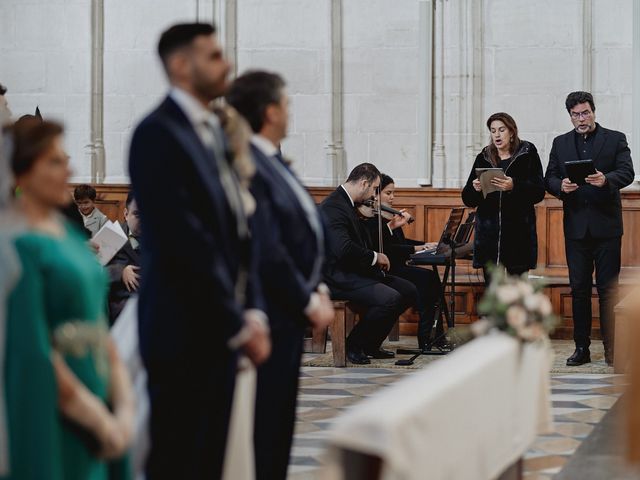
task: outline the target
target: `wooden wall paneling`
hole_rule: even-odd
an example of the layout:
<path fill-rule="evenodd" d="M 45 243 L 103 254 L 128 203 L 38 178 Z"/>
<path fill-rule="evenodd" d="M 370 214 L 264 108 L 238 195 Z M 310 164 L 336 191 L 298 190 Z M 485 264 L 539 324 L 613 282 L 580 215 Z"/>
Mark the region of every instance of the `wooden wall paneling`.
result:
<path fill-rule="evenodd" d="M 546 233 L 545 237 L 546 251 L 546 263 L 543 265 L 548 269 L 556 269 L 557 274 L 566 275 L 566 260 L 563 229 L 563 212 L 562 208 L 554 207 L 552 208 L 546 208 Z"/>
<path fill-rule="evenodd" d="M 624 233 L 622 239 L 622 267 L 636 267 L 640 265 L 640 248 L 637 248 L 638 240 L 640 237 L 640 208 L 635 206 L 631 207 L 623 208 L 623 221 Z"/>
<path fill-rule="evenodd" d="M 550 284 L 546 289 L 551 299 L 554 312 L 560 315 L 562 320 L 555 334 L 556 338 L 572 338 L 572 313 L 564 247 L 562 202 L 548 194 L 536 208 L 539 252 L 537 269 L 531 273 L 544 276 Z M 438 241 L 452 207 L 463 206 L 459 189 L 403 188 L 396 190 L 394 208 L 405 208 L 414 214 L 415 222 L 404 229 L 408 237 L 428 241 Z M 640 273 L 640 249 L 635 248 L 640 232 L 640 191 L 622 191 L 622 199 L 625 234 L 622 240 L 622 281 L 620 295 L 627 291 Z M 462 324 L 477 319 L 476 305 L 483 292 L 483 280 L 481 271 L 472 268 L 470 260 L 458 260 L 456 294 L 456 322 Z M 123 220 L 123 211 L 129 185 L 94 185 L 99 195 L 98 206 L 113 220 Z M 413 311 L 402 316 L 400 327 L 401 335 L 415 335 L 417 324 L 417 315 Z M 309 187 L 309 192 L 318 204 L 336 188 L 332 187 Z M 594 338 L 599 334 L 597 295 L 594 288 L 593 307 L 594 318 L 593 322 Z"/>

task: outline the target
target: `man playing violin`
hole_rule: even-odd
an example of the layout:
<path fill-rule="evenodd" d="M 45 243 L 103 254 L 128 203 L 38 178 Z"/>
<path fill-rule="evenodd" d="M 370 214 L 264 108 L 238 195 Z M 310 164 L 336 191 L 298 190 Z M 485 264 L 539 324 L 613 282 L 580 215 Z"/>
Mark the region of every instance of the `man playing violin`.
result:
<path fill-rule="evenodd" d="M 324 270 L 324 278 L 331 291 L 333 299 L 350 301 L 365 308 L 366 312 L 347 338 L 347 356 L 350 362 L 356 364 L 370 364 L 369 358 L 391 358 L 395 356 L 393 352 L 381 348 L 382 343 L 389 333 L 399 315 L 416 303 L 417 292 L 413 283 L 389 274 L 391 263 L 385 254 L 374 249 L 369 233 L 357 214 L 357 206 L 372 198 L 380 183 L 380 171 L 371 163 L 363 163 L 354 168 L 345 182 L 323 201 L 320 207 L 326 227 L 326 260 Z"/>

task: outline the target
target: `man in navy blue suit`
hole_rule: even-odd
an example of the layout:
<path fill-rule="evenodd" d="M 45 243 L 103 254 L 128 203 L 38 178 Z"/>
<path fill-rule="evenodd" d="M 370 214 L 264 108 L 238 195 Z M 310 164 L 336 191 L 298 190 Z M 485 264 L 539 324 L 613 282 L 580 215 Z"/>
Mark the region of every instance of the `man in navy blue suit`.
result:
<path fill-rule="evenodd" d="M 148 375 L 148 389 L 151 406 L 150 430 L 151 449 L 147 464 L 147 479 L 209 479 L 221 476 L 239 349 L 257 365 L 268 357 L 270 346 L 266 316 L 261 312 L 247 308 L 245 299 L 251 263 L 248 225 L 238 184 L 227 154 L 226 141 L 218 120 L 209 107 L 212 100 L 224 94 L 230 68 L 216 39 L 214 26 L 207 24 L 180 24 L 169 28 L 160 38 L 158 51 L 171 85 L 167 98 L 136 127 L 130 149 L 130 177 L 141 215 L 142 231 L 142 268 L 145 273 L 140 284 L 139 313 L 140 350 Z"/>
<path fill-rule="evenodd" d="M 319 213 L 314 202 L 281 155 L 279 145 L 286 135 L 288 120 L 288 98 L 282 78 L 275 74 L 262 71 L 253 71 L 238 77 L 233 83 L 227 95 L 228 102 L 242 114 L 249 123 L 254 133 L 251 142 L 251 149 L 257 168 L 251 189 L 257 203 L 257 209 L 252 221 L 254 236 L 257 240 L 260 253 L 259 276 L 265 296 L 273 346 L 272 355 L 258 370 L 254 440 L 257 478 L 267 480 L 285 480 L 294 426 L 298 379 L 304 332 L 307 325 L 326 327 L 333 318 L 333 307 L 326 288 L 321 282 L 324 241 L 324 233 Z"/>

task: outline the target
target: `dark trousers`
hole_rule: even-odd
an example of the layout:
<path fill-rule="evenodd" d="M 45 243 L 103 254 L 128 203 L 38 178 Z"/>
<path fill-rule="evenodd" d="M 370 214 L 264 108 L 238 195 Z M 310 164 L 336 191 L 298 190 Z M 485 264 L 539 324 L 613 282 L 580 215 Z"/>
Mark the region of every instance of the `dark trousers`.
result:
<path fill-rule="evenodd" d="M 403 313 L 407 308 L 416 304 L 417 294 L 416 288 L 411 282 L 391 275 L 387 275 L 382 281 L 357 289 L 332 291 L 332 298 L 339 300 L 347 300 L 365 308 L 366 312 L 354 327 L 347 339 L 347 350 L 352 351 L 364 350 L 371 351 L 378 349 L 391 330 L 399 315 Z"/>
<path fill-rule="evenodd" d="M 593 238 L 588 233 L 586 238 L 578 240 L 566 239 L 565 244 L 566 253 L 572 297 L 572 306 L 574 329 L 574 339 L 576 346 L 589 347 L 592 322 L 591 293 L 592 287 L 592 277 L 595 264 L 596 283 L 599 299 L 601 332 L 605 349 L 613 350 L 614 334 L 614 315 L 613 310 L 616 302 L 619 272 L 621 267 L 621 237 L 607 238 Z"/>
<path fill-rule="evenodd" d="M 203 480 L 221 477 L 225 452 L 237 364 L 235 354 L 229 354 L 212 356 L 205 364 L 196 366 L 201 373 L 195 374 L 189 368 L 156 378 L 157 372 L 149 371 L 148 391 L 151 409 L 150 422 L 150 435 L 151 447 L 146 466 L 146 480 L 167 480 L 184 479 Z"/>
<path fill-rule="evenodd" d="M 255 450 L 256 478 L 260 480 L 286 480 L 287 470 L 294 428 L 299 372 L 302 350 L 304 331 L 302 327 L 292 326 L 271 330 L 272 349 L 270 358 L 258 368 L 256 397 L 254 442 Z"/>
<path fill-rule="evenodd" d="M 397 267 L 392 268 L 392 274 L 409 281 L 417 288 L 417 294 L 416 309 L 419 316 L 418 331 L 417 335 L 419 344 L 422 348 L 427 343 L 436 319 L 435 316 L 438 303 L 439 304 L 441 292 L 441 283 L 439 275 L 434 270 L 411 266 L 402 265 Z M 436 335 L 439 335 L 444 328 L 439 323 Z"/>

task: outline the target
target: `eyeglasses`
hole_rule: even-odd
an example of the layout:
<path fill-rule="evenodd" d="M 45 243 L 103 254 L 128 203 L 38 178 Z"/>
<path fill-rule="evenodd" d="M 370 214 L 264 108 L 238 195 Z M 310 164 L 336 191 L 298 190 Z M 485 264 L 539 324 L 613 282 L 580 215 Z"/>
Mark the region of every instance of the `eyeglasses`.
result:
<path fill-rule="evenodd" d="M 591 110 L 586 110 L 582 112 L 570 112 L 570 115 L 572 119 L 585 119 L 589 118 L 592 114 Z"/>

